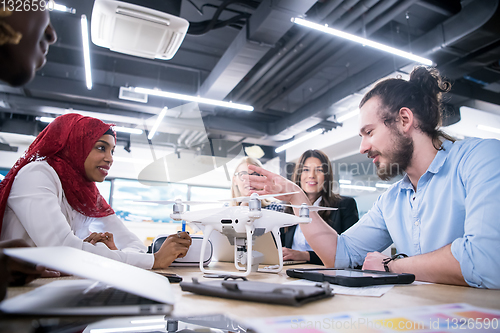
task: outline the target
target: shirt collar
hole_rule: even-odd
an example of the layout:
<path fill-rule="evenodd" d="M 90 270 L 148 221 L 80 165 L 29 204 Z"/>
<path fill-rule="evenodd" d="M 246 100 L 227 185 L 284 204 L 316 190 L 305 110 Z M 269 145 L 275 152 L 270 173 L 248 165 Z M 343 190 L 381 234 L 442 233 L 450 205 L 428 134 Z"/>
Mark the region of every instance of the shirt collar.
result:
<path fill-rule="evenodd" d="M 443 166 L 451 149 L 453 142 L 448 140 L 444 140 L 443 144 L 441 146 L 442 149 L 438 151 L 435 157 L 428 168 L 426 172 L 429 172 L 434 174 L 438 173 Z M 400 182 L 399 186 L 401 190 L 413 189 L 413 186 L 407 174 L 405 174 L 403 178 Z"/>
<path fill-rule="evenodd" d="M 441 150 L 438 150 L 438 151 L 430 166 L 428 167 L 427 172 L 430 172 L 434 174 L 438 173 L 444 164 L 446 160 L 452 145 L 454 143 L 448 140 L 444 140 L 441 146 Z"/>

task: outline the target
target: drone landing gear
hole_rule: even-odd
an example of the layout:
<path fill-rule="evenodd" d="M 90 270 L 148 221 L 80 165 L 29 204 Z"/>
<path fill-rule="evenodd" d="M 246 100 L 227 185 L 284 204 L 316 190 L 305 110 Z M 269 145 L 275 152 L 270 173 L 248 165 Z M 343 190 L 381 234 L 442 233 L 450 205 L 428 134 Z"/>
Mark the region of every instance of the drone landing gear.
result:
<path fill-rule="evenodd" d="M 234 263 L 237 270 L 243 270 L 248 269 L 243 266 L 238 265 L 240 264 L 247 265 L 248 263 L 248 258 L 249 253 L 247 250 L 247 239 L 243 238 L 235 238 L 235 246 L 236 252 L 235 259 Z M 250 271 L 254 272 L 258 271 L 259 265 L 263 259 L 263 254 L 257 251 L 252 251 L 251 254 L 252 257 Z M 252 241 L 253 244 L 253 238 Z"/>
<path fill-rule="evenodd" d="M 283 250 L 281 246 L 279 228 L 277 227 L 272 230 L 273 235 L 278 249 L 279 265 L 273 269 L 259 269 L 259 265 L 262 260 L 262 254 L 252 249 L 253 245 L 253 230 L 251 225 L 245 225 L 247 238 L 236 238 L 234 246 L 234 257 L 235 259 L 234 264 L 236 268 L 241 271 L 244 270 L 245 272 L 234 272 L 219 271 L 207 269 L 203 266 L 203 258 L 200 254 L 200 270 L 206 274 L 229 274 L 237 276 L 248 276 L 252 272 L 279 273 L 283 268 Z M 204 229 L 203 241 L 201 245 L 201 254 L 205 253 L 206 246 L 214 228 L 208 224 Z M 239 265 L 238 261 L 238 256 L 245 252 L 245 246 L 246 248 L 246 260 L 241 260 L 246 262 L 246 271 L 244 267 Z M 260 255 L 248 255 L 248 253 L 252 253 L 257 252 Z"/>
<path fill-rule="evenodd" d="M 256 251 L 253 251 L 253 230 L 250 225 L 246 225 L 246 234 L 247 238 L 235 238 L 235 242 L 234 246 L 235 252 L 235 266 L 238 270 L 246 272 L 233 272 L 210 270 L 206 269 L 203 265 L 203 258 L 200 256 L 200 264 L 199 266 L 201 271 L 206 274 L 229 274 L 236 276 L 247 276 L 252 272 L 279 273 L 283 267 L 283 259 L 282 248 L 280 238 L 279 228 L 277 227 L 272 230 L 273 235 L 277 245 L 279 260 L 279 264 L 276 268 L 266 269 L 259 269 L 258 267 L 263 258 L 262 254 Z M 214 228 L 208 224 L 204 231 L 204 236 L 202 244 L 201 253 L 204 253 L 210 236 Z M 246 270 L 244 266 L 240 266 L 238 260 L 239 257 L 244 265 L 246 260 Z M 248 253 L 253 253 L 249 257 Z M 245 253 L 245 247 L 246 249 L 246 256 Z"/>

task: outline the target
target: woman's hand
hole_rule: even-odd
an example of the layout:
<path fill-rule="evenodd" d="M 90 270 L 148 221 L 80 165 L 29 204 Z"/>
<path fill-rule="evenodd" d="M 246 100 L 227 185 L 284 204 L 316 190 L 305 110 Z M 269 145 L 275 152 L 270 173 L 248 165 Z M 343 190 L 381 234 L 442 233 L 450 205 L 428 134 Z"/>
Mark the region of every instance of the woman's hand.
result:
<path fill-rule="evenodd" d="M 167 268 L 175 259 L 184 257 L 186 254 L 192 242 L 191 238 L 187 232 L 178 232 L 177 234 L 173 234 L 167 237 L 161 247 L 154 255 L 155 260 L 154 261 L 153 269 L 163 268 Z"/>
<path fill-rule="evenodd" d="M 310 259 L 310 255 L 308 251 L 300 251 L 287 248 L 283 248 L 283 261 L 309 261 Z"/>
<path fill-rule="evenodd" d="M 308 203 L 307 197 L 299 186 L 283 177 L 259 167 L 252 165 L 248 165 L 249 170 L 251 170 L 261 175 L 262 176 L 256 176 L 248 175 L 250 186 L 263 190 L 254 190 L 250 193 L 257 193 L 260 195 L 274 194 L 294 192 L 300 192 L 297 194 L 291 194 L 284 196 L 275 196 L 280 200 L 294 203 L 292 202 L 296 199 L 296 204 L 300 204 L 304 202 Z"/>
<path fill-rule="evenodd" d="M 109 249 L 114 250 L 118 250 L 114 242 L 113 234 L 109 232 L 101 233 L 93 232 L 95 233 L 91 233 L 88 237 L 84 239 L 84 242 L 88 242 L 94 245 L 98 242 L 101 242 L 105 244 Z"/>

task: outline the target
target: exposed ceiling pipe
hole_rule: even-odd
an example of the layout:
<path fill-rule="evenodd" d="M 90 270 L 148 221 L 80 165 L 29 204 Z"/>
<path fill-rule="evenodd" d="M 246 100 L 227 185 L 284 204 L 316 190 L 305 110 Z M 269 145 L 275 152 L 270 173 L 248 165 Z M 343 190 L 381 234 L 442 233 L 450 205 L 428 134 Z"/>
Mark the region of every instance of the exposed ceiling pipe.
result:
<path fill-rule="evenodd" d="M 196 131 L 192 131 L 187 137 L 184 141 L 185 146 L 189 148 L 190 147 L 192 142 L 195 138 L 201 132 Z"/>
<path fill-rule="evenodd" d="M 412 47 L 413 51 L 422 55 L 428 56 L 449 46 L 474 32 L 488 22 L 498 10 L 499 0 L 476 0 L 464 7 L 461 12 L 438 25 L 430 31 L 413 42 Z M 395 67 L 401 68 L 411 63 L 410 61 L 399 59 L 386 58 L 368 67 L 354 75 L 350 78 L 351 84 L 349 87 L 336 85 L 292 114 L 268 125 L 268 133 L 271 135 L 276 135 L 284 131 L 289 127 L 306 119 L 312 116 L 327 116 L 322 114 L 330 106 L 334 103 L 351 94 L 364 88 L 373 82 L 393 72 Z"/>
<path fill-rule="evenodd" d="M 177 142 L 178 146 L 182 146 L 185 139 L 191 132 L 190 130 L 184 130 L 180 135 L 178 138 Z"/>
<path fill-rule="evenodd" d="M 302 0 L 298 1 L 280 0 L 263 0 L 250 18 L 245 26 L 246 28 L 241 30 L 221 57 L 209 75 L 198 89 L 198 94 L 206 98 L 220 99 L 221 100 L 227 97 L 231 100 L 235 100 L 234 96 L 228 96 L 231 92 L 251 70 L 274 46 L 290 29 L 294 25 L 290 20 L 291 16 L 302 15 L 315 5 L 316 0 Z"/>
<path fill-rule="evenodd" d="M 260 101 L 254 103 L 254 106 L 265 110 L 271 107 L 278 101 L 294 91 L 308 79 L 315 75 L 321 66 L 319 64 L 334 63 L 333 59 L 344 54 L 356 46 L 351 43 L 345 43 L 342 41 L 327 46 L 306 62 L 294 73 L 289 77 L 291 84 L 277 84 L 274 89 L 269 91 L 262 97 Z M 389 11 L 387 5 L 392 5 L 397 1 L 382 1 L 376 6 L 374 6 L 372 11 L 368 12 L 365 18 L 366 30 L 366 35 L 369 36 L 376 32 L 383 26 L 390 22 L 395 17 L 406 10 L 418 0 L 407 0 L 400 2 Z M 359 20 L 346 30 L 354 32 L 362 28 L 363 21 Z M 340 50 L 338 44 L 342 45 Z M 378 16 L 382 14 L 382 18 Z"/>
<path fill-rule="evenodd" d="M 286 68 L 277 75 L 274 76 L 258 94 L 254 95 L 255 99 L 250 102 L 258 109 L 264 109 L 263 105 L 267 104 L 269 100 L 274 98 L 278 94 L 283 92 L 283 90 L 288 90 L 288 86 L 294 83 L 305 75 L 310 75 L 310 71 L 316 73 L 320 68 L 310 68 L 314 64 L 321 64 L 335 52 L 340 47 L 345 44 L 345 41 L 338 39 L 334 39 L 330 36 L 324 35 L 324 41 L 322 45 L 316 45 L 315 48 L 310 50 L 309 55 L 303 54 L 292 61 Z M 355 6 L 341 21 L 333 25 L 335 28 L 349 32 L 354 32 L 363 26 L 359 22 L 359 18 L 366 13 L 380 1 L 365 1 Z M 375 19 L 377 17 L 372 15 L 367 15 L 365 23 Z"/>
<path fill-rule="evenodd" d="M 310 62 L 310 59 L 316 59 L 318 54 L 330 53 L 338 47 L 337 44 L 341 45 L 342 41 L 338 41 L 325 34 L 321 34 L 321 38 L 318 42 L 303 53 L 288 63 L 284 69 L 272 76 L 258 92 L 252 96 L 250 102 L 257 109 L 262 109 L 262 98 L 267 99 L 276 94 L 281 88 L 276 88 L 285 86 L 293 81 L 293 78 L 302 73 L 305 65 Z M 364 0 L 349 10 L 339 21 L 334 23 L 332 26 L 340 30 L 345 30 L 349 31 L 348 27 L 358 18 L 365 13 L 380 0 Z"/>
<path fill-rule="evenodd" d="M 460 4 L 457 2 L 451 1 L 427 0 L 423 0 L 418 2 L 418 5 L 425 8 L 429 9 L 437 13 L 447 16 L 451 16 L 457 14 L 460 10 Z"/>
<path fill-rule="evenodd" d="M 198 145 L 206 141 L 208 141 L 208 135 L 206 133 L 200 132 L 202 134 L 191 144 L 194 146 Z"/>
<path fill-rule="evenodd" d="M 274 55 L 269 59 L 253 74 L 246 80 L 240 82 L 240 83 L 231 93 L 232 98 L 239 101 L 241 96 L 254 86 L 255 83 L 271 68 L 294 48 L 300 40 L 311 33 L 303 29 L 296 29 L 298 27 L 292 27 L 297 30 L 291 39 L 287 41 L 285 45 L 279 48 L 274 50 Z M 327 3 L 317 10 L 318 14 L 314 16 L 311 16 L 311 19 L 321 22 L 326 16 L 328 14 L 334 11 L 344 0 L 332 0 Z"/>
<path fill-rule="evenodd" d="M 327 41 L 327 37 L 313 33 L 306 35 L 302 40 L 295 45 L 273 66 L 258 79 L 253 85 L 251 90 L 247 90 L 241 97 L 241 101 L 249 101 L 253 99 L 253 95 L 259 92 L 268 81 L 274 76 L 281 72 L 285 68 L 287 67 L 290 62 L 297 58 L 298 54 L 304 54 L 304 52 L 310 54 L 312 49 L 317 49 L 318 45 L 324 45 Z M 340 16 L 346 13 L 348 9 L 346 5 L 350 5 L 354 6 L 360 0 L 349 0 L 348 3 L 344 3 L 342 8 L 335 9 L 336 16 Z M 332 21 L 325 21 L 327 23 L 331 25 Z"/>

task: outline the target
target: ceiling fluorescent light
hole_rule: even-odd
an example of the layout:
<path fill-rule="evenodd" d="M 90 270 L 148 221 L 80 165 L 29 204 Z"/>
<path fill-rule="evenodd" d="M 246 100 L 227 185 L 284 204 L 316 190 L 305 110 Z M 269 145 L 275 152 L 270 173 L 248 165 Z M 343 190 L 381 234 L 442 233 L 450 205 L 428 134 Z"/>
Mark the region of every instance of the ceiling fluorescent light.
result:
<path fill-rule="evenodd" d="M 117 132 L 120 132 L 134 134 L 141 134 L 144 132 L 140 129 L 137 129 L 124 127 L 118 126 L 114 126 L 114 130 Z M 37 119 L 41 122 L 46 123 L 50 123 L 55 120 L 55 118 L 49 117 L 40 117 Z"/>
<path fill-rule="evenodd" d="M 40 121 L 44 123 L 51 123 L 54 119 L 55 121 L 55 118 L 49 117 L 40 117 L 39 120 Z"/>
<path fill-rule="evenodd" d="M 356 109 L 356 110 L 349 112 L 337 118 L 337 122 L 341 123 L 342 122 L 346 120 L 354 117 L 358 115 L 360 111 L 358 110 L 360 109 Z"/>
<path fill-rule="evenodd" d="M 323 133 L 323 129 L 318 129 L 306 135 L 302 136 L 299 138 L 285 144 L 275 149 L 275 153 L 279 153 L 289 148 L 309 139 Z"/>
<path fill-rule="evenodd" d="M 323 25 L 315 23 L 296 17 L 291 19 L 294 23 L 336 36 L 356 42 L 360 44 L 372 47 L 389 53 L 409 59 L 429 66 L 433 65 L 433 62 L 429 59 L 424 58 L 383 44 L 379 43 L 354 35 L 335 29 L 327 27 L 329 25 Z"/>
<path fill-rule="evenodd" d="M 477 125 L 477 128 L 480 130 L 486 131 L 494 133 L 500 134 L 500 128 L 497 128 L 484 125 Z"/>
<path fill-rule="evenodd" d="M 245 111 L 252 111 L 255 109 L 251 106 L 242 104 L 221 101 L 182 94 L 173 93 L 155 89 L 150 89 L 138 87 L 134 88 L 134 92 L 141 93 L 168 98 L 176 99 L 199 103 L 203 104 L 207 104 L 229 108 L 237 109 Z"/>
<path fill-rule="evenodd" d="M 376 187 L 362 186 L 355 185 L 341 184 L 340 187 L 341 188 L 347 189 L 360 190 L 373 192 L 377 190 L 377 188 Z"/>
<path fill-rule="evenodd" d="M 91 71 L 90 52 L 89 43 L 88 24 L 86 15 L 82 15 L 81 18 L 82 40 L 83 44 L 84 62 L 85 66 L 86 82 L 87 89 L 90 90 L 92 89 L 92 80 Z"/>
<path fill-rule="evenodd" d="M 51 12 L 52 10 L 59 11 L 74 14 L 76 13 L 76 10 L 73 8 L 67 7 L 63 5 L 55 3 L 54 1 L 50 1 L 47 3 L 47 7 Z"/>
<path fill-rule="evenodd" d="M 119 126 L 114 126 L 114 130 L 117 132 L 127 133 L 140 135 L 141 134 L 143 133 L 143 130 L 139 129 L 123 127 Z"/>
<path fill-rule="evenodd" d="M 168 109 L 167 107 L 164 107 L 161 111 L 151 131 L 148 136 L 148 140 L 152 140 L 153 137 L 156 132 Z"/>

